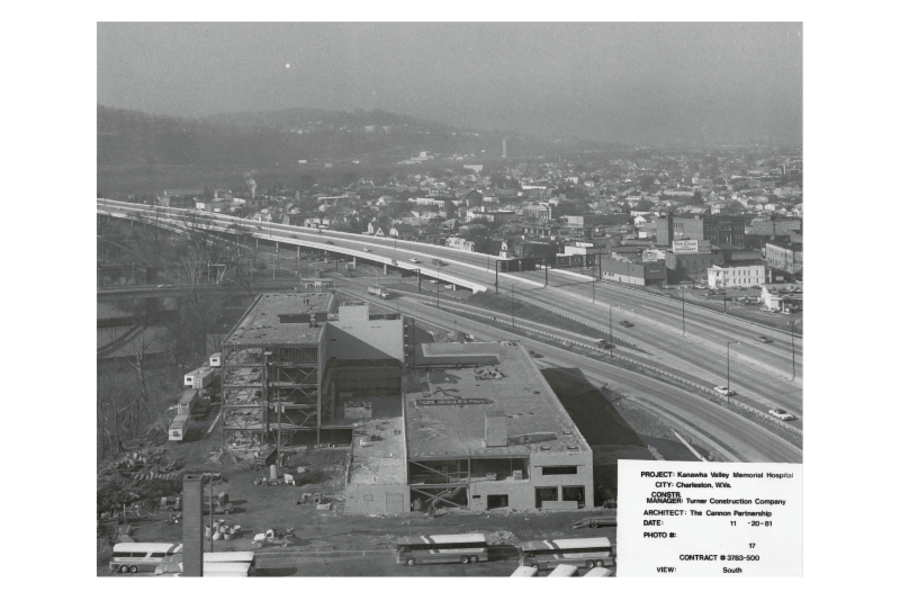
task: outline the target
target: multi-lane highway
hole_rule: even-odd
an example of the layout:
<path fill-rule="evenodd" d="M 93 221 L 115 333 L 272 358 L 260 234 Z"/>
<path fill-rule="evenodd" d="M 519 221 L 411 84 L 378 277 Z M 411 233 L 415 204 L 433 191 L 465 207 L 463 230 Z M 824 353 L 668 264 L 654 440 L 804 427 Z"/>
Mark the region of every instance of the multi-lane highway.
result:
<path fill-rule="evenodd" d="M 433 245 L 270 223 L 262 224 L 216 213 L 202 213 L 203 226 L 233 232 L 238 227 L 247 234 L 285 246 L 308 247 L 346 255 L 401 269 L 420 270 L 423 275 L 478 290 L 493 289 L 497 283 L 502 292 L 515 294 L 516 298 L 558 311 L 606 331 L 610 326 L 610 313 L 614 338 L 628 342 L 640 350 L 646 362 L 655 367 L 688 374 L 696 381 L 706 381 L 710 388 L 729 382 L 737 398 L 761 408 L 782 407 L 802 418 L 802 387 L 803 343 L 800 337 L 791 338 L 790 334 L 704 308 L 688 305 L 684 307 L 684 334 L 682 330 L 682 303 L 674 299 L 649 294 L 642 290 L 603 282 L 592 285 L 589 277 L 561 270 L 548 272 L 499 273 L 497 257 Z M 131 218 L 141 213 L 179 228 L 192 221 L 183 215 L 198 215 L 196 211 L 169 209 L 98 199 L 98 213 Z M 763 334 L 772 339 L 772 343 L 764 343 L 756 338 Z M 634 324 L 630 329 L 619 325 L 624 319 Z M 441 266 L 432 263 L 434 258 L 443 262 Z"/>

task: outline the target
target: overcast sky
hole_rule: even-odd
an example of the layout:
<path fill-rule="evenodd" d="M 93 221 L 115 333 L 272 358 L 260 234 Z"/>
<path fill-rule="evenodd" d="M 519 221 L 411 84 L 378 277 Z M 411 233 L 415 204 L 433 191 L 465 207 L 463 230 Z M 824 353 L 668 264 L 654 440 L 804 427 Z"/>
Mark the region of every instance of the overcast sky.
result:
<path fill-rule="evenodd" d="M 98 102 L 105 105 L 179 116 L 203 116 L 217 113 L 301 107 L 347 110 L 376 108 L 468 127 L 554 135 L 577 135 L 599 140 L 644 144 L 707 141 L 739 142 L 770 137 L 777 142 L 800 142 L 802 130 L 802 25 L 798 23 L 285 23 L 99 23 L 98 28 Z"/>

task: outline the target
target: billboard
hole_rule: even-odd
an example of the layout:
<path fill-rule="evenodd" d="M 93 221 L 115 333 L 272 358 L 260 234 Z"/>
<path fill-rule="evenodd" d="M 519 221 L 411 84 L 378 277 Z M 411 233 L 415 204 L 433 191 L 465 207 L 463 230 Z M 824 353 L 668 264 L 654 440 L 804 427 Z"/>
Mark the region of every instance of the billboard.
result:
<path fill-rule="evenodd" d="M 710 253 L 711 249 L 710 241 L 694 240 L 673 240 L 672 253 L 681 254 Z"/>

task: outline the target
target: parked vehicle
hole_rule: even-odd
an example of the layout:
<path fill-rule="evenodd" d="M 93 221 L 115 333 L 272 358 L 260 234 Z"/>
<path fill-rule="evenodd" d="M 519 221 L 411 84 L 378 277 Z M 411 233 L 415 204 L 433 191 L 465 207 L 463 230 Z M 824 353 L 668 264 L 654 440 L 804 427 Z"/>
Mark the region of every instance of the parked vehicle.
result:
<path fill-rule="evenodd" d="M 428 563 L 456 563 L 465 564 L 483 562 L 488 560 L 486 537 L 482 534 L 456 534 L 452 535 L 437 535 L 410 537 L 400 537 L 397 542 L 397 563 L 409 566 Z"/>
<path fill-rule="evenodd" d="M 572 565 L 564 564 L 559 564 L 548 575 L 548 577 L 577 577 L 578 568 Z"/>
<path fill-rule="evenodd" d="M 610 566 L 615 564 L 616 558 L 615 550 L 607 537 L 595 537 L 593 538 L 561 539 L 530 541 L 523 542 L 520 547 L 519 564 L 523 566 L 535 566 L 543 571 L 562 564 L 581 565 L 591 568 L 598 566 Z"/>
<path fill-rule="evenodd" d="M 109 567 L 111 572 L 128 573 L 136 573 L 140 571 L 155 571 L 156 567 L 162 563 L 165 558 L 180 552 L 182 548 L 181 544 L 160 543 L 120 543 L 113 546 L 113 553 Z"/>
<path fill-rule="evenodd" d="M 368 286 L 367 289 L 368 294 L 377 296 L 383 299 L 390 299 L 390 293 L 382 287 L 374 286 Z"/>

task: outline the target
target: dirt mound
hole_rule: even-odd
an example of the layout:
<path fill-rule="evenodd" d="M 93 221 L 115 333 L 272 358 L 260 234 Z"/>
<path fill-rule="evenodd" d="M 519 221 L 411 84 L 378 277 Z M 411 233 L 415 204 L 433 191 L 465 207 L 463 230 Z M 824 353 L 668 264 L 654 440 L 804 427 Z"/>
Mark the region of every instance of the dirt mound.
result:
<path fill-rule="evenodd" d="M 466 533 L 481 533 L 485 535 L 488 546 L 497 546 L 510 545 L 515 546 L 519 545 L 520 541 L 516 534 L 507 530 L 475 530 Z"/>

